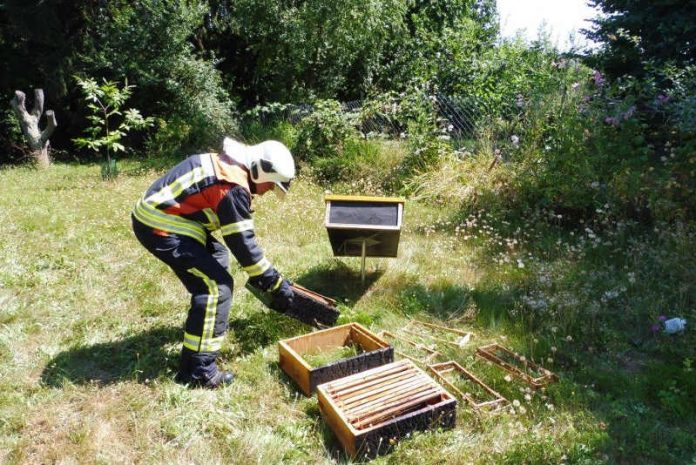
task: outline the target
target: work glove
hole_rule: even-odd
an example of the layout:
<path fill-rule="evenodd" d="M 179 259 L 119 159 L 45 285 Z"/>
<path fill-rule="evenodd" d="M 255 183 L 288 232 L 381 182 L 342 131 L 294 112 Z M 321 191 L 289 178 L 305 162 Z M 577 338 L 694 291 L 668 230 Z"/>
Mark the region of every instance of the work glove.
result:
<path fill-rule="evenodd" d="M 272 299 L 269 307 L 274 310 L 283 313 L 290 309 L 293 303 L 294 293 L 291 287 L 291 283 L 285 278 L 279 278 L 282 280 L 279 286 L 275 290 L 271 291 L 271 295 Z"/>

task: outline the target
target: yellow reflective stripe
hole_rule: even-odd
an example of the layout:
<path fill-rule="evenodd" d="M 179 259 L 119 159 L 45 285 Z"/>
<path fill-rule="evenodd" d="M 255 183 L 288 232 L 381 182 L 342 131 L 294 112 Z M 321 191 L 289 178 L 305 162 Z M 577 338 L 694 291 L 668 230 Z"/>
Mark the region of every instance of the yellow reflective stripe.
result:
<path fill-rule="evenodd" d="M 224 338 L 224 336 L 213 338 L 201 343 L 201 337 L 193 335 L 189 333 L 185 332 L 183 345 L 187 348 L 194 351 L 207 352 L 218 351 L 221 349 Z"/>
<path fill-rule="evenodd" d="M 254 225 L 253 220 L 249 219 L 250 220 L 245 220 L 235 223 L 227 224 L 221 227 L 220 229 L 223 236 L 238 233 L 243 231 L 252 230 L 254 229 Z"/>
<path fill-rule="evenodd" d="M 163 203 L 176 198 L 186 189 L 199 182 L 207 177 L 215 176 L 215 171 L 210 154 L 198 155 L 202 166 L 195 168 L 178 178 L 170 184 L 164 187 L 157 192 L 153 194 L 146 199 L 148 202 L 157 206 Z"/>
<path fill-rule="evenodd" d="M 251 277 L 262 275 L 267 269 L 271 268 L 271 264 L 264 256 L 260 261 L 253 265 L 247 266 L 241 268 Z"/>
<path fill-rule="evenodd" d="M 200 347 L 199 351 L 208 351 L 207 348 L 211 346 L 211 342 L 213 339 L 213 334 L 215 323 L 219 293 L 217 283 L 202 272 L 196 268 L 191 268 L 186 271 L 202 279 L 208 288 L 208 296 L 201 339 L 200 340 Z"/>
<path fill-rule="evenodd" d="M 213 352 L 218 351 L 221 349 L 224 337 L 225 336 L 221 336 L 216 338 L 211 338 L 201 343 L 201 347 L 200 352 Z"/>
<path fill-rule="evenodd" d="M 206 234 L 204 229 L 199 223 L 174 215 L 167 214 L 148 204 L 141 199 L 137 202 L 133 212 L 137 219 L 144 224 L 165 231 L 185 235 L 194 239 L 205 245 L 206 241 Z"/>
<path fill-rule="evenodd" d="M 189 333 L 185 332 L 184 337 L 183 345 L 187 348 L 194 351 L 198 352 L 199 350 L 201 338 L 198 336 L 193 335 Z"/>
<path fill-rule="evenodd" d="M 276 282 L 272 287 L 270 290 L 272 292 L 276 290 L 281 286 L 283 279 L 282 277 L 279 277 Z"/>
<path fill-rule="evenodd" d="M 201 210 L 207 218 L 209 222 L 206 226 L 210 230 L 215 230 L 220 229 L 220 223 L 219 218 L 213 210 L 209 208 L 206 208 Z"/>

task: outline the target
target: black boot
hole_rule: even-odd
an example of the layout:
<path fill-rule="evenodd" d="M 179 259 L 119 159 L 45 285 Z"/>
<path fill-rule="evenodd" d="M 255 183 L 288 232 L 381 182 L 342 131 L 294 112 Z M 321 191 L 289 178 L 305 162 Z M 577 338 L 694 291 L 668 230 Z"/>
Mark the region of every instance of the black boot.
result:
<path fill-rule="evenodd" d="M 179 370 L 174 380 L 178 383 L 186 385 L 190 387 L 201 387 L 215 389 L 232 383 L 234 376 L 232 373 L 218 370 L 215 360 L 217 356 L 217 352 L 195 352 L 183 347 L 182 351 Z"/>

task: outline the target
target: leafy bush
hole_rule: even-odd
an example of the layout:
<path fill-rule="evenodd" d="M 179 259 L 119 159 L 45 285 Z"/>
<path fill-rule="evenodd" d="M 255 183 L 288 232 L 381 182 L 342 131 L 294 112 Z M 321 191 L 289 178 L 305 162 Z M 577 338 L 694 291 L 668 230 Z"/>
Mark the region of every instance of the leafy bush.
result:
<path fill-rule="evenodd" d="M 301 120 L 298 127 L 297 142 L 295 146 L 295 152 L 301 159 L 309 161 L 336 158 L 342 154 L 346 141 L 358 137 L 353 117 L 342 110 L 340 103 L 334 100 L 319 100 L 314 103 L 314 109 L 311 114 Z"/>
<path fill-rule="evenodd" d="M 17 115 L 11 108 L 0 110 L 0 164 L 11 162 L 16 162 L 25 157 L 23 146 L 24 144 L 23 136 Z"/>
<path fill-rule="evenodd" d="M 174 120 L 188 125 L 188 134 L 184 146 L 194 150 L 206 149 L 212 146 L 218 147 L 223 136 L 238 133 L 238 123 L 232 111 L 234 105 L 223 89 L 220 74 L 213 68 L 212 64 L 190 56 L 176 57 L 165 80 L 165 88 L 173 98 L 168 109 Z"/>
<path fill-rule="evenodd" d="M 202 25 L 208 8 L 205 2 L 164 2 L 148 0 L 140 2 L 114 1 L 90 16 L 93 34 L 85 38 L 85 53 L 83 58 L 92 75 L 111 76 L 116 79 L 127 78 L 138 86 L 132 98 L 135 105 L 167 122 L 158 124 L 158 131 L 147 145 L 148 153 L 167 155 L 176 152 L 182 153 L 207 149 L 219 145 L 223 136 L 237 131 L 233 102 L 225 90 L 220 73 L 216 70 L 212 59 L 195 53 L 189 40 Z"/>

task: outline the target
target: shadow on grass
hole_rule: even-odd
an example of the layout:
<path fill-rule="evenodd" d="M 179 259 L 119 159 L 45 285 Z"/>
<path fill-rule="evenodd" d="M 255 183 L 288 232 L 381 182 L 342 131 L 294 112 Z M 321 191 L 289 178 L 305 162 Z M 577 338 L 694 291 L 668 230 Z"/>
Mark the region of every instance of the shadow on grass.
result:
<path fill-rule="evenodd" d="M 59 387 L 65 380 L 78 384 L 97 384 L 104 385 L 124 380 L 133 380 L 140 382 L 158 377 L 166 373 L 177 369 L 179 352 L 168 353 L 163 346 L 174 341 L 181 342 L 181 327 L 158 327 L 121 340 L 73 348 L 60 353 L 48 363 L 41 376 L 41 381 L 48 386 Z"/>
<path fill-rule="evenodd" d="M 426 286 L 416 283 L 412 283 L 403 287 L 398 295 L 398 306 L 405 315 L 410 316 L 424 313 L 444 321 L 451 320 L 456 320 L 464 316 L 473 302 L 471 290 L 464 286 L 454 285 L 446 283 L 436 284 L 432 286 Z"/>
<path fill-rule="evenodd" d="M 361 281 L 361 275 L 359 269 L 354 269 L 342 262 L 337 260 L 333 260 L 328 263 L 318 266 L 312 268 L 296 279 L 297 284 L 329 297 L 349 304 L 353 304 L 359 300 L 379 279 L 384 274 L 384 270 L 366 271 L 364 285 Z"/>
<path fill-rule="evenodd" d="M 273 311 L 258 311 L 230 320 L 229 325 L 230 337 L 234 338 L 235 342 L 238 347 L 235 351 L 235 355 L 245 355 L 253 352 L 263 347 L 276 343 L 280 340 L 311 331 L 311 327 L 291 318 L 282 315 Z"/>

